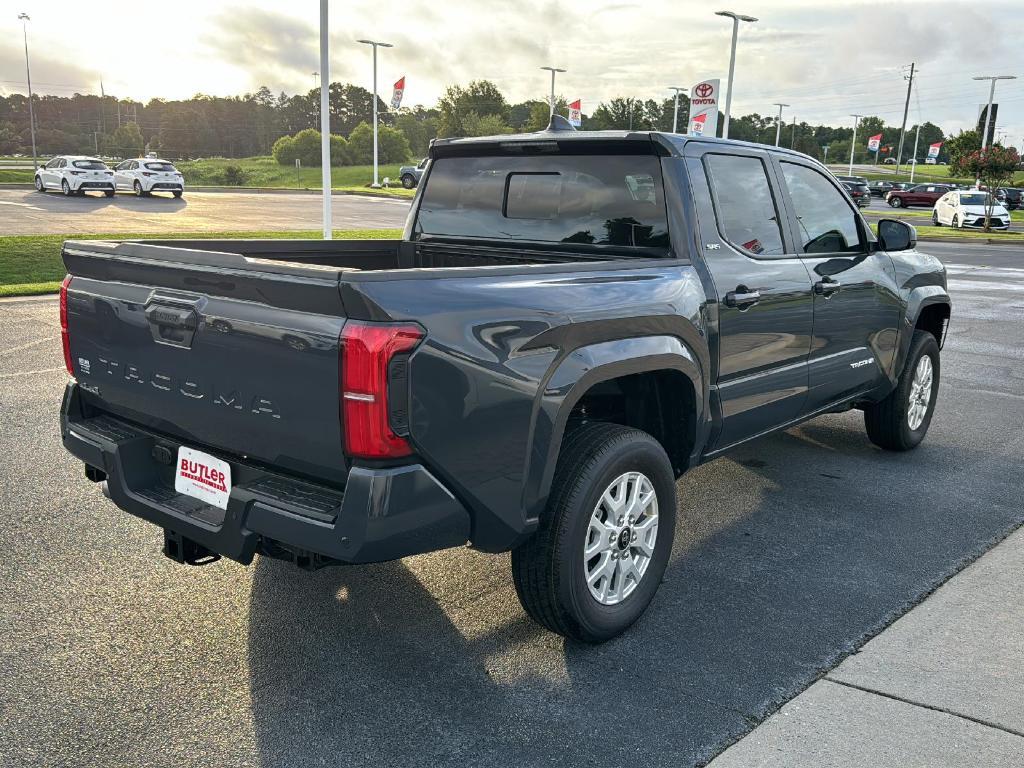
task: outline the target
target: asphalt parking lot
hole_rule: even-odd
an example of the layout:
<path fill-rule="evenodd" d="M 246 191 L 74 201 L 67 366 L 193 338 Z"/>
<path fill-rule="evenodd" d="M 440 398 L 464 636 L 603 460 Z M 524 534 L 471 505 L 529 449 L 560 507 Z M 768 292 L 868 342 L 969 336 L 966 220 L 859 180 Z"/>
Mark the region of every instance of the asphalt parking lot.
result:
<path fill-rule="evenodd" d="M 4 671 L 0 762 L 5 766 L 80 765 L 215 766 L 428 765 L 692 766 L 704 763 L 1024 521 L 1019 491 L 1024 464 L 1024 247 L 924 244 L 949 265 L 954 314 L 943 358 L 938 408 L 926 442 L 911 454 L 885 454 L 867 442 L 859 412 L 827 416 L 751 444 L 684 477 L 679 486 L 681 518 L 666 582 L 645 617 L 626 635 L 601 647 L 578 647 L 543 631 L 524 618 L 508 575 L 508 559 L 457 549 L 389 564 L 303 572 L 271 560 L 185 569 L 160 556 L 160 531 L 115 509 L 60 446 L 56 414 L 65 381 L 54 298 L 0 302 L 0 579 L 0 658 Z"/>
<path fill-rule="evenodd" d="M 0 235 L 86 233 L 119 233 L 285 230 L 318 230 L 321 226 L 321 199 L 319 195 L 298 193 L 211 192 L 186 191 L 182 200 L 163 194 L 140 198 L 123 194 L 110 198 L 92 194 L 81 197 L 67 197 L 54 193 L 41 194 L 30 189 L 0 191 Z M 410 203 L 406 200 L 352 195 L 334 195 L 332 201 L 332 216 L 334 229 L 390 228 L 403 226 Z"/>

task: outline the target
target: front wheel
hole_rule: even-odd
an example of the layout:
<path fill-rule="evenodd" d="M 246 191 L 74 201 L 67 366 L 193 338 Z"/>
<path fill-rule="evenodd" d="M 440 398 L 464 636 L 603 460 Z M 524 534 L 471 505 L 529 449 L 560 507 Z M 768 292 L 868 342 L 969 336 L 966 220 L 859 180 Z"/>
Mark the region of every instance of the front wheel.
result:
<path fill-rule="evenodd" d="M 940 366 L 939 348 L 935 337 L 927 331 L 915 330 L 905 366 L 895 389 L 881 402 L 867 406 L 864 411 L 865 425 L 869 439 L 876 445 L 887 450 L 902 451 L 913 449 L 924 439 L 934 413 L 938 390 Z"/>
<path fill-rule="evenodd" d="M 413 176 L 409 174 L 406 174 L 401 177 L 401 181 L 403 188 L 408 189 L 412 189 L 415 185 L 415 180 Z"/>
<path fill-rule="evenodd" d="M 939 219 L 937 212 L 933 210 L 932 219 L 933 226 L 937 227 L 941 227 L 942 225 Z"/>
<path fill-rule="evenodd" d="M 647 433 L 615 424 L 595 423 L 579 426 L 567 435 L 562 448 L 546 510 L 536 535 L 511 552 L 512 573 L 518 597 L 531 618 L 550 630 L 577 641 L 599 643 L 615 637 L 635 622 L 648 606 L 661 583 L 668 561 L 674 536 L 676 505 L 675 479 L 670 462 L 662 446 Z"/>
<path fill-rule="evenodd" d="M 951 221 L 951 226 L 956 229 L 960 228 L 960 225 L 958 215 L 954 215 Z"/>
<path fill-rule="evenodd" d="M 891 198 L 888 202 L 892 208 L 899 208 L 903 206 L 903 202 L 901 198 L 897 197 L 895 198 Z"/>
<path fill-rule="evenodd" d="M 40 176 L 36 175 L 34 181 L 35 190 L 38 192 L 44 192 L 44 186 Z"/>

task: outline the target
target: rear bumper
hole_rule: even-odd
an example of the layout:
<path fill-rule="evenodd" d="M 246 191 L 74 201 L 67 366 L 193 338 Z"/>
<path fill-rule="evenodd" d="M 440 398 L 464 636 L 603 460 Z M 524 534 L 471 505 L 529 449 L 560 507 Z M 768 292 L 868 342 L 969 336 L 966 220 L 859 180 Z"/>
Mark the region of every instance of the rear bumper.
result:
<path fill-rule="evenodd" d="M 247 565 L 257 552 L 284 558 L 312 567 L 336 561 L 351 563 L 379 562 L 464 544 L 470 536 L 470 518 L 466 510 L 423 466 L 417 464 L 387 469 L 351 468 L 344 491 L 259 468 L 239 461 L 235 456 L 219 455 L 232 465 L 232 490 L 226 511 L 173 491 L 174 462 L 159 461 L 159 454 L 176 456 L 177 441 L 84 406 L 78 385 L 73 382 L 66 389 L 60 417 L 63 446 L 85 464 L 106 474 L 105 493 L 121 509 L 195 542 L 215 553 Z"/>

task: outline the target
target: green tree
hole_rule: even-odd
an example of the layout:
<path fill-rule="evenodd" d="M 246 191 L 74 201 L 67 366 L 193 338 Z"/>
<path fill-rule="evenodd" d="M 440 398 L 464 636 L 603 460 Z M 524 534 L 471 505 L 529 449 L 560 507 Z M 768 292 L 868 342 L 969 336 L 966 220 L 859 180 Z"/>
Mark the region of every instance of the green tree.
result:
<path fill-rule="evenodd" d="M 467 137 L 499 135 L 512 133 L 513 129 L 500 116 L 492 114 L 488 115 L 479 115 L 474 112 L 470 112 L 463 119 L 463 135 Z"/>
<path fill-rule="evenodd" d="M 657 103 L 652 100 L 645 102 L 641 99 L 617 97 L 606 103 L 602 102 L 594 111 L 585 124 L 585 128 L 589 130 L 651 130 L 656 129 L 661 110 Z"/>
<path fill-rule="evenodd" d="M 296 158 L 300 161 L 302 166 L 311 167 L 321 167 L 321 133 L 313 129 L 305 129 L 292 136 L 282 136 L 274 144 L 272 153 L 276 161 L 282 165 L 294 165 Z M 349 155 L 347 143 L 344 137 L 332 134 L 330 138 L 330 144 L 331 166 L 338 166 L 349 164 Z"/>
<path fill-rule="evenodd" d="M 16 126 L 13 122 L 5 121 L 0 123 L 0 154 L 10 155 L 20 151 L 21 145 Z"/>
<path fill-rule="evenodd" d="M 142 154 L 144 147 L 144 140 L 139 126 L 133 122 L 123 124 L 115 129 L 108 144 L 108 151 L 112 154 L 123 158 L 138 157 Z"/>
<path fill-rule="evenodd" d="M 398 129 L 383 125 L 378 127 L 378 161 L 382 164 L 401 163 L 410 159 L 412 153 L 408 141 L 403 133 Z M 348 152 L 350 163 L 354 165 L 365 165 L 373 163 L 373 134 L 371 126 L 366 122 L 358 124 L 348 137 Z"/>
<path fill-rule="evenodd" d="M 508 124 L 510 108 L 507 102 L 495 84 L 486 80 L 472 81 L 466 88 L 459 86 L 450 86 L 438 102 L 438 136 L 445 137 L 467 135 L 464 122 L 472 112 L 479 118 L 496 115 L 504 125 Z"/>
<path fill-rule="evenodd" d="M 986 205 L 985 232 L 990 231 L 991 218 L 996 201 L 994 193 L 996 189 L 1009 183 L 1021 161 L 1016 149 L 994 145 L 986 148 L 958 154 L 955 161 L 951 163 L 951 168 L 955 173 L 969 176 L 978 179 L 982 188 L 989 190 Z"/>
<path fill-rule="evenodd" d="M 426 110 L 418 112 L 403 112 L 396 118 L 396 128 L 404 134 L 409 144 L 412 155 L 416 157 L 424 157 L 428 150 L 430 141 L 437 136 L 437 117 L 430 116 Z"/>
<path fill-rule="evenodd" d="M 960 167 L 961 162 L 971 153 L 981 149 L 981 143 L 980 132 L 973 130 L 962 131 L 956 135 L 947 139 L 943 148 L 948 155 L 951 168 L 955 168 Z"/>

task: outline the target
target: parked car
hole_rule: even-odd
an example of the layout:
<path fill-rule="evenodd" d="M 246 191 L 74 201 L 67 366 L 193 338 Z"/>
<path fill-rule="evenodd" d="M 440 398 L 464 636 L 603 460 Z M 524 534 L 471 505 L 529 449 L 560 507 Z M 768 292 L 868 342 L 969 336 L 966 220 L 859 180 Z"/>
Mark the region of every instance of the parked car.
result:
<path fill-rule="evenodd" d="M 184 177 L 171 162 L 157 158 L 138 158 L 124 161 L 116 166 L 114 173 L 115 188 L 120 191 L 132 191 L 139 197 L 151 195 L 154 191 L 167 191 L 172 193 L 175 198 L 182 198 L 184 189 Z"/>
<path fill-rule="evenodd" d="M 179 563 L 203 564 L 224 556 L 248 564 L 257 553 L 307 568 L 384 561 L 468 543 L 485 552 L 511 551 L 512 579 L 526 612 L 547 629 L 581 641 L 602 642 L 624 631 L 652 601 L 669 563 L 677 520 L 677 477 L 737 446 L 824 413 L 861 408 L 869 440 L 885 449 L 905 452 L 925 439 L 939 391 L 940 350 L 951 311 L 943 264 L 917 249 L 916 230 L 904 222 L 882 219 L 876 236 L 831 173 L 806 155 L 761 145 L 652 132 L 573 132 L 563 129 L 531 134 L 434 141 L 422 191 L 409 213 L 407 241 L 209 240 L 186 243 L 73 241 L 65 244 L 60 324 L 65 365 L 71 376 L 61 407 L 62 442 L 117 506 L 163 529 L 163 553 Z M 82 295 L 112 303 L 114 312 L 80 313 Z M 127 303 L 142 307 L 143 330 L 121 318 Z M 235 329 L 235 318 L 276 329 L 264 335 Z M 281 343 L 293 329 L 310 344 Z"/>
<path fill-rule="evenodd" d="M 1022 190 L 1018 188 L 999 188 L 997 191 L 997 197 L 1000 203 L 1008 210 L 1016 210 L 1022 206 Z"/>
<path fill-rule="evenodd" d="M 893 157 L 886 157 L 882 162 L 883 165 L 895 165 L 897 160 Z"/>
<path fill-rule="evenodd" d="M 956 228 L 983 228 L 985 224 L 987 206 L 991 200 L 989 193 L 982 191 L 948 191 L 933 206 L 932 221 L 936 227 L 947 225 Z M 994 229 L 1010 229 L 1010 214 L 1002 204 L 996 202 L 991 211 L 990 227 Z"/>
<path fill-rule="evenodd" d="M 869 183 L 868 179 L 864 177 L 858 176 L 846 176 L 840 175 L 835 177 L 841 182 L 856 184 L 868 185 Z"/>
<path fill-rule="evenodd" d="M 856 184 L 848 182 L 842 182 L 843 186 L 858 207 L 866 207 L 871 205 L 871 194 L 867 184 Z"/>
<path fill-rule="evenodd" d="M 886 194 L 885 199 L 888 204 L 894 208 L 917 206 L 933 206 L 937 200 L 952 189 L 949 185 L 931 184 L 918 184 L 907 190 L 893 190 Z"/>
<path fill-rule="evenodd" d="M 894 182 L 886 181 L 876 181 L 869 182 L 868 187 L 871 195 L 877 197 L 884 197 L 886 193 L 897 187 Z"/>
<path fill-rule="evenodd" d="M 114 195 L 113 173 L 103 161 L 90 156 L 57 156 L 36 170 L 34 181 L 35 189 L 40 192 L 51 190 L 61 190 L 65 196 L 82 195 L 88 191 L 103 191 L 108 198 Z"/>
<path fill-rule="evenodd" d="M 403 187 L 409 189 L 416 187 L 421 179 L 427 164 L 429 158 L 424 158 L 416 165 L 401 166 L 399 170 L 399 177 Z"/>

